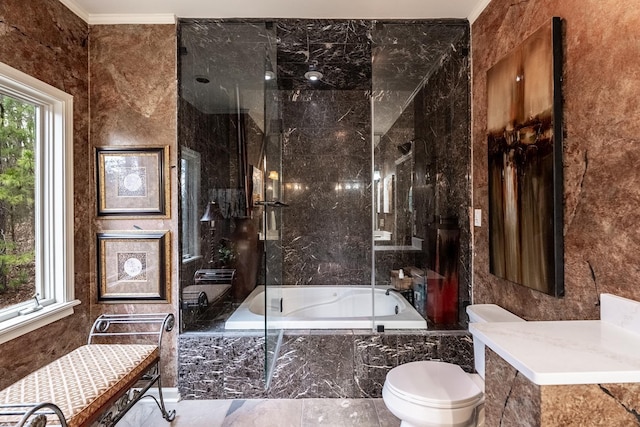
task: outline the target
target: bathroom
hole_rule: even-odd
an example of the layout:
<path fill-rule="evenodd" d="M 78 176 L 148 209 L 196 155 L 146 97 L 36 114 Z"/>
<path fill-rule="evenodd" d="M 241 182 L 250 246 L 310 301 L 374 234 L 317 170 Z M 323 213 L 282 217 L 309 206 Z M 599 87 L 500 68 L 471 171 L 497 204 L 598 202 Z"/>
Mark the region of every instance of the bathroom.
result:
<path fill-rule="evenodd" d="M 584 2 L 572 0 L 562 2 L 493 0 L 484 3 L 474 16 L 468 15 L 471 35 L 471 154 L 470 207 L 481 210 L 480 226 L 468 227 L 473 235 L 472 248 L 461 272 L 461 284 L 467 274 L 473 283 L 472 302 L 494 302 L 529 320 L 598 319 L 599 292 L 609 292 L 640 301 L 637 282 L 639 212 L 636 208 L 639 187 L 637 99 L 640 89 L 637 78 L 638 46 L 634 37 L 640 17 L 638 9 L 607 2 Z M 2 1 L 3 21 L 11 25 L 0 36 L 2 61 L 73 93 L 76 135 L 74 153 L 76 193 L 74 197 L 75 219 L 75 297 L 82 302 L 71 317 L 3 344 L 2 352 L 4 384 L 23 376 L 30 368 L 78 345 L 85 338 L 69 331 L 84 330 L 97 313 L 117 310 L 178 312 L 177 271 L 172 271 L 171 303 L 110 305 L 95 302 L 95 231 L 128 228 L 170 229 L 177 236 L 178 178 L 172 173 L 172 218 L 107 221 L 96 219 L 93 174 L 93 147 L 118 144 L 171 146 L 172 156 L 178 152 L 176 141 L 176 29 L 174 20 L 111 20 L 107 26 L 81 18 L 56 2 Z M 566 128 L 564 161 L 565 179 L 565 297 L 555 299 L 488 274 L 489 243 L 487 226 L 486 71 L 496 62 L 552 16 L 560 16 L 566 19 L 564 109 Z M 366 340 L 363 345 L 391 342 L 399 359 L 433 351 L 438 343 L 419 339 L 399 347 L 398 338 L 387 333 Z M 243 345 L 219 347 L 220 341 L 207 337 L 210 343 L 205 352 L 251 362 L 250 369 L 262 370 L 263 358 L 251 345 L 245 359 Z M 177 384 L 176 342 L 167 354 L 168 385 Z M 177 245 L 172 252 L 173 265 L 179 265 Z M 241 385 L 242 366 L 236 366 L 238 389 Z M 438 351 L 456 353 L 455 347 L 439 346 Z M 417 11 L 407 11 L 405 17 L 424 17 Z M 220 368 L 220 359 L 211 358 L 210 367 Z M 386 18 L 396 17 L 395 10 L 382 13 Z M 320 364 L 329 362 L 311 358 L 310 363 Z M 227 16 L 248 16 L 246 11 Z M 315 337 L 319 347 L 323 348 L 322 338 Z M 20 355 L 21 365 L 15 366 L 16 355 Z M 381 346 L 378 356 L 388 357 Z M 274 16 L 263 9 L 260 16 Z M 212 374 L 211 383 L 219 378 Z"/>
<path fill-rule="evenodd" d="M 404 301 L 415 306 L 422 324 L 417 330 L 399 332 L 387 321 L 385 335 L 378 335 L 370 318 L 361 326 L 326 332 L 289 330 L 279 338 L 280 328 L 267 325 L 265 356 L 262 349 L 265 338 L 263 319 L 252 337 L 239 337 L 223 325 L 229 314 L 254 288 L 236 276 L 228 302 L 203 309 L 183 308 L 183 330 L 179 346 L 179 385 L 182 395 L 192 398 L 269 397 L 379 397 L 387 368 L 407 361 L 433 358 L 452 361 L 472 369 L 464 308 L 470 299 L 470 258 L 469 41 L 468 23 L 463 20 L 308 20 L 280 19 L 271 21 L 249 20 L 183 20 L 179 21 L 180 61 L 179 142 L 184 153 L 199 158 L 202 174 L 196 185 L 191 185 L 188 173 L 182 171 L 182 251 L 199 251 L 200 257 L 184 257 L 179 277 L 183 289 L 192 290 L 194 273 L 223 266 L 218 248 L 233 239 L 238 217 L 252 217 L 252 233 L 261 236 L 259 246 L 264 258 L 256 267 L 258 284 L 267 283 L 268 300 L 281 296 L 275 285 L 366 287 L 368 294 L 360 304 L 371 304 L 370 285 L 391 286 L 391 272 L 404 268 L 411 282 L 410 269 L 441 270 L 435 263 L 439 233 L 456 233 L 452 257 L 439 263 L 453 265 L 455 300 L 447 318 L 426 311 L 427 280 L 422 277 L 422 304 L 414 302 L 413 293 Z M 200 247 L 186 250 L 189 220 L 200 224 Z M 314 361 L 303 355 L 318 352 L 341 355 L 339 364 Z M 315 376 L 326 378 L 324 389 L 301 392 L 303 381 Z M 190 356 L 204 352 L 206 363 L 219 365 L 214 374 L 191 362 Z M 200 221 L 211 201 L 217 202 L 217 221 Z M 253 193 L 247 202 L 241 190 L 245 175 L 252 175 Z M 233 377 L 237 364 L 248 370 L 247 360 L 254 360 L 251 376 Z M 286 378 L 294 364 L 307 370 L 300 378 Z M 312 68 L 324 75 L 317 81 L 308 81 L 303 75 Z M 386 355 L 378 368 L 371 367 L 370 358 Z M 390 237 L 372 240 L 373 231 L 385 231 Z M 263 79 L 266 70 L 275 72 L 268 81 Z M 285 205 L 260 204 L 264 200 Z M 186 186 L 199 189 L 195 196 Z M 242 391 L 233 384 L 243 383 Z"/>

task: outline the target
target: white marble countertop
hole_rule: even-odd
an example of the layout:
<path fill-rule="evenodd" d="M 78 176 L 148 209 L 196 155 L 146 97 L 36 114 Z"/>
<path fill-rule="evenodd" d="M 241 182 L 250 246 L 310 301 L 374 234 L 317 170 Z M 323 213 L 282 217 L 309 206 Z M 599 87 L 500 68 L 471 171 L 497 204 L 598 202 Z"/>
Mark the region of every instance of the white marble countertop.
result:
<path fill-rule="evenodd" d="M 487 346 L 508 362 L 535 384 L 542 385 L 612 383 L 640 382 L 640 336 L 622 328 L 600 320 L 590 321 L 551 321 L 492 323 L 470 323 L 470 331 L 481 338 Z"/>
<path fill-rule="evenodd" d="M 608 294 L 601 294 L 601 320 L 505 322 L 501 323 L 470 323 L 469 328 L 470 332 L 534 383 L 540 385 L 615 383 L 640 382 L 640 332 L 639 334 L 640 303 Z"/>

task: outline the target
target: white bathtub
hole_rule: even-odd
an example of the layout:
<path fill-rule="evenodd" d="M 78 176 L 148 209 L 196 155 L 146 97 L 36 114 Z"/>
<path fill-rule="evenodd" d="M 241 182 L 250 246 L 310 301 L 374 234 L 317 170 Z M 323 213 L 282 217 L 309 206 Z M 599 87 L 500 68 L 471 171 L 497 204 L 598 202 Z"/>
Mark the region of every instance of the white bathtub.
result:
<path fill-rule="evenodd" d="M 368 286 L 303 286 L 289 286 L 269 287 L 267 294 L 269 301 L 267 305 L 269 324 L 269 328 L 278 329 L 370 329 L 382 325 L 387 329 L 427 329 L 427 324 L 424 318 L 401 296 L 394 292 L 385 295 L 386 288 L 376 288 L 375 293 L 375 322 L 373 322 L 372 303 L 372 289 Z M 264 329 L 265 299 L 264 286 L 258 286 L 243 302 L 226 322 L 225 328 L 229 330 L 246 329 Z"/>

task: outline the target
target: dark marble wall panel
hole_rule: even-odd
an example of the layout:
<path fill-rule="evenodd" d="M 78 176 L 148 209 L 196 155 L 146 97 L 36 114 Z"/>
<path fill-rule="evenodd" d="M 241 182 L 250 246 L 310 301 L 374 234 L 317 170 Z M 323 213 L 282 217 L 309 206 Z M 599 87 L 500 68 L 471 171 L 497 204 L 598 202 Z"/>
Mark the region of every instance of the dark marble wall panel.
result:
<path fill-rule="evenodd" d="M 398 336 L 390 335 L 378 335 L 364 334 L 354 336 L 354 376 L 356 389 L 355 392 L 365 397 L 380 397 L 382 388 L 387 374 L 389 370 L 398 365 Z M 423 357 L 429 357 L 424 352 Z"/>
<path fill-rule="evenodd" d="M 353 335 L 340 335 L 322 334 L 320 335 L 286 335 L 283 340 L 273 377 L 271 387 L 268 393 L 270 398 L 297 398 L 301 397 L 310 398 L 345 398 L 354 395 Z"/>
<path fill-rule="evenodd" d="M 456 42 L 443 60 L 441 65 L 429 79 L 424 89 L 416 101 L 416 145 L 424 144 L 425 156 L 433 156 L 424 163 L 428 166 L 423 170 L 417 170 L 414 181 L 424 183 L 425 187 L 417 186 L 416 203 L 424 207 L 432 206 L 436 209 L 421 218 L 425 221 L 420 226 L 431 239 L 427 238 L 425 245 L 426 265 L 437 270 L 435 263 L 435 244 L 432 237 L 436 235 L 437 222 L 438 218 L 455 218 L 460 232 L 460 246 L 458 254 L 458 319 L 461 324 L 466 324 L 466 315 L 463 309 L 465 301 L 470 301 L 471 286 L 470 265 L 471 245 L 470 222 L 470 183 L 471 163 L 470 140 L 469 67 L 467 58 L 469 41 L 466 33 L 468 29 L 462 27 L 460 40 Z"/>
<path fill-rule="evenodd" d="M 81 300 L 81 305 L 74 307 L 74 315 L 3 344 L 0 354 L 0 389 L 86 342 L 90 325 L 89 310 L 92 265 L 94 261 L 91 257 L 93 228 L 92 222 L 95 209 L 91 165 L 93 161 L 93 154 L 88 142 L 89 110 L 88 87 L 88 25 L 58 1 L 35 0 L 27 2 L 16 0 L 3 0 L 0 4 L 0 61 L 74 96 L 73 126 L 74 184 L 74 230 L 75 298 Z"/>
<path fill-rule="evenodd" d="M 639 96 L 640 84 L 636 71 L 640 63 L 640 46 L 635 37 L 640 16 L 640 9 L 636 7 L 615 7 L 603 2 L 533 0 L 517 3 L 506 0 L 493 0 L 472 26 L 473 54 L 473 203 L 475 208 L 482 208 L 485 219 L 488 206 L 486 125 L 487 115 L 486 72 L 501 58 L 554 16 L 564 18 L 563 48 L 564 52 L 563 110 L 564 120 L 564 241 L 565 297 L 555 298 L 503 280 L 489 274 L 489 244 L 487 223 L 483 219 L 483 227 L 475 228 L 474 243 L 474 302 L 496 303 L 529 320 L 594 319 L 599 317 L 598 300 L 600 292 L 608 292 L 636 300 L 640 299 L 637 268 L 640 251 L 640 230 L 636 225 L 640 220 L 640 170 L 637 166 L 640 161 L 640 122 L 636 119 L 640 114 Z"/>
<path fill-rule="evenodd" d="M 435 236 L 438 218 L 455 218 L 460 229 L 459 274 L 459 323 L 465 324 L 464 302 L 469 301 L 471 282 L 470 269 L 471 239 L 469 218 L 470 204 L 470 168 L 471 162 L 469 112 L 469 75 L 468 54 L 469 48 L 468 25 L 462 22 L 436 25 L 419 25 L 414 27 L 423 31 L 407 36 L 413 43 L 404 40 L 399 49 L 381 37 L 379 52 L 385 54 L 384 58 L 412 54 L 412 68 L 426 73 L 424 86 L 381 139 L 375 150 L 376 167 L 383 177 L 395 173 L 394 204 L 391 214 L 378 213 L 379 228 L 393 232 L 393 243 L 400 245 L 411 245 L 411 235 L 424 239 L 423 250 L 408 254 L 413 258 L 407 261 L 407 253 L 399 253 L 393 268 L 398 268 L 409 265 L 435 269 Z M 437 34 L 436 40 L 448 40 L 449 44 L 441 45 L 437 43 L 425 50 L 419 48 L 424 32 Z M 439 54 L 438 65 L 426 70 L 420 68 L 417 58 L 423 59 L 424 64 L 433 63 L 426 59 Z M 397 148 L 404 143 L 410 143 L 411 155 L 403 163 L 395 164 L 405 154 Z M 390 29 L 385 25 L 381 31 L 382 36 L 386 32 L 401 33 L 402 27 Z M 392 260 L 393 254 L 376 255 L 376 261 Z M 376 273 L 384 279 L 388 274 L 376 264 Z M 414 212 L 410 212 L 408 193 L 412 188 L 412 203 Z M 406 28 L 415 28 L 407 24 Z"/>
<path fill-rule="evenodd" d="M 438 357 L 444 362 L 453 363 L 459 365 L 467 372 L 474 372 L 474 357 L 473 340 L 470 335 L 461 335 L 456 333 L 451 335 L 443 335 L 439 337 L 438 348 Z"/>
<path fill-rule="evenodd" d="M 176 66 L 176 29 L 174 25 L 99 25 L 90 28 L 89 68 L 90 88 L 90 138 L 92 147 L 123 147 L 168 146 L 170 154 L 168 161 L 170 166 L 175 166 L 178 160 L 176 115 L 177 97 L 177 88 L 175 84 Z M 109 219 L 105 218 L 95 218 L 96 231 L 131 230 L 135 228 L 145 230 L 168 230 L 170 234 L 171 249 L 168 276 L 171 284 L 170 303 L 136 304 L 97 304 L 97 286 L 94 278 L 91 285 L 91 314 L 93 318 L 103 313 L 130 313 L 169 312 L 177 316 L 178 287 L 178 266 L 177 167 L 171 167 L 167 180 L 170 190 L 170 210 L 166 218 Z M 178 330 L 174 330 L 163 342 L 162 363 L 164 386 L 176 386 Z M 89 252 L 95 254 L 94 244 L 90 244 Z M 96 200 L 93 192 L 90 200 Z"/>
<path fill-rule="evenodd" d="M 225 342 L 223 336 L 182 334 L 179 338 L 178 367 L 178 390 L 182 399 L 215 399 L 224 397 Z"/>
<path fill-rule="evenodd" d="M 283 19 L 276 22 L 276 31 L 278 42 L 277 56 L 278 70 L 278 87 L 283 90 L 307 89 L 311 88 L 325 90 L 370 90 L 371 74 L 371 54 L 369 42 L 370 32 L 373 25 L 373 21 L 353 20 L 337 20 Z M 303 77 L 311 63 L 324 75 L 322 81 L 310 83 Z"/>
<path fill-rule="evenodd" d="M 253 398 L 260 398 L 265 397 L 266 393 L 264 389 L 265 369 L 265 341 L 263 336 L 225 336 L 223 341 L 224 353 L 224 383 L 223 398 L 228 399 L 233 399 L 244 398 L 244 396 L 250 396 Z"/>
<path fill-rule="evenodd" d="M 370 127 L 369 100 L 364 91 L 283 91 L 282 95 L 283 133 L 283 176 L 284 198 L 289 207 L 283 211 L 283 237 L 282 242 L 284 254 L 283 279 L 284 284 L 329 284 L 346 285 L 367 284 L 370 279 L 371 234 L 370 213 L 371 206 L 370 179 Z"/>
<path fill-rule="evenodd" d="M 437 359 L 459 364 L 466 370 L 473 365 L 473 355 L 469 348 L 470 336 L 463 332 L 433 332 L 395 333 L 376 334 L 366 331 L 288 331 L 284 335 L 276 361 L 269 389 L 265 391 L 264 352 L 264 340 L 262 336 L 222 333 L 211 335 L 192 333 L 183 334 L 180 339 L 178 386 L 182 396 L 188 399 L 306 398 L 352 398 L 381 397 L 382 388 L 388 371 L 401 364 L 415 361 Z"/>

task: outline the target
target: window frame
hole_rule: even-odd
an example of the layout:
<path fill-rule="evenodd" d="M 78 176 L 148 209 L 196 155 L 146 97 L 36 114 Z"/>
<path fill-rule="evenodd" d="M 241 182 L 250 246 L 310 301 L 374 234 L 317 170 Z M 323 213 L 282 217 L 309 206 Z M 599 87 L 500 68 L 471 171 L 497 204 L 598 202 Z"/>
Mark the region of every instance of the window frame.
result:
<path fill-rule="evenodd" d="M 183 191 L 181 187 L 181 206 L 192 213 L 190 222 L 182 213 L 182 219 L 181 229 L 183 236 L 182 242 L 190 242 L 194 250 L 187 254 L 184 253 L 184 244 L 181 245 L 181 260 L 184 265 L 202 258 L 199 245 L 200 239 L 200 222 L 197 216 L 199 211 L 198 201 L 200 192 L 201 170 L 201 154 L 196 151 L 182 145 L 181 149 L 180 164 L 181 186 L 186 186 L 186 192 L 192 196 L 186 200 L 182 197 Z M 182 162 L 186 162 L 187 167 L 186 180 L 183 179 Z M 185 228 L 188 228 L 188 235 L 184 235 Z"/>
<path fill-rule="evenodd" d="M 20 336 L 72 314 L 80 301 L 74 299 L 74 215 L 73 192 L 73 96 L 5 64 L 0 62 L 0 93 L 37 105 L 37 134 L 34 150 L 36 161 L 35 192 L 35 228 L 38 235 L 35 246 L 36 266 L 36 291 L 42 292 L 41 309 L 25 314 L 19 311 L 35 306 L 35 300 L 17 304 L 0 310 L 0 344 Z"/>

